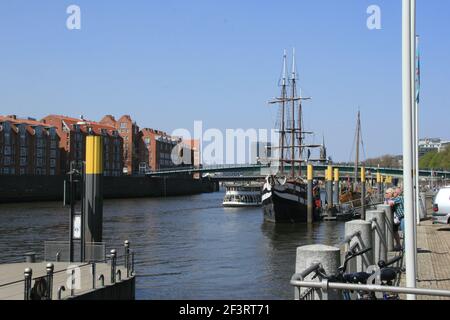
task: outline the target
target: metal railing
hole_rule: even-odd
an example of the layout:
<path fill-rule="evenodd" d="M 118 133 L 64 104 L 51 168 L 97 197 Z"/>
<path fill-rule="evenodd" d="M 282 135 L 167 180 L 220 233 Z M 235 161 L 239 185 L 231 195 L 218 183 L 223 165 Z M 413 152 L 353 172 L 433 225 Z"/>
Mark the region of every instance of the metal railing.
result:
<path fill-rule="evenodd" d="M 296 278 L 292 278 L 291 285 L 300 288 L 306 288 L 320 292 L 322 297 L 328 297 L 328 292 L 335 290 L 358 291 L 376 293 L 410 294 L 420 296 L 445 297 L 450 298 L 450 291 L 444 290 L 413 288 L 399 287 L 376 285 L 365 285 L 342 283 L 330 282 L 326 280 L 322 280 L 321 282 L 304 281 Z"/>
<path fill-rule="evenodd" d="M 46 275 L 33 278 L 33 271 L 30 267 L 25 269 L 23 279 L 9 282 L 9 283 L 0 284 L 0 290 L 9 290 L 9 298 L 18 297 L 21 283 L 23 290 L 23 300 L 53 300 L 54 279 L 56 275 L 64 274 L 70 274 L 70 285 L 68 289 L 63 285 L 59 286 L 56 293 L 56 298 L 61 301 L 64 292 L 69 289 L 67 299 L 76 295 L 76 273 L 75 269 L 78 269 L 80 273 L 83 268 L 89 268 L 89 273 L 92 277 L 92 282 L 90 288 L 82 288 L 83 291 L 89 290 L 97 288 L 97 281 L 100 281 L 101 287 L 105 287 L 105 276 L 102 274 L 97 277 L 97 267 L 98 263 L 110 263 L 110 283 L 111 285 L 134 276 L 135 272 L 135 259 L 134 261 L 135 252 L 130 249 L 130 241 L 124 241 L 124 254 L 118 256 L 116 250 L 111 250 L 111 256 L 104 257 L 102 261 L 93 260 L 81 265 L 71 266 L 54 272 L 55 267 L 53 263 L 46 264 Z M 119 268 L 122 265 L 126 271 L 126 278 L 124 279 L 124 275 Z M 123 260 L 123 265 L 117 262 Z M 64 278 L 65 285 L 67 278 Z"/>

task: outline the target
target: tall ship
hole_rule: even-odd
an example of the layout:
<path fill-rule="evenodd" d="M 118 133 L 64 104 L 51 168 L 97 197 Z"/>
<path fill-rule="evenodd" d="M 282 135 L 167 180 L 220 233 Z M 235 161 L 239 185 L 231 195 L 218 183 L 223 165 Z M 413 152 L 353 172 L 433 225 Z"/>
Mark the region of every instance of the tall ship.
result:
<path fill-rule="evenodd" d="M 238 208 L 241 207 L 257 207 L 262 205 L 261 194 L 262 184 L 258 182 L 246 182 L 240 183 L 235 183 L 225 184 L 226 192 L 223 202 L 223 206 L 226 207 Z"/>
<path fill-rule="evenodd" d="M 275 160 L 278 167 L 277 173 L 272 173 L 266 177 L 266 181 L 263 187 L 262 196 L 264 219 L 269 222 L 278 223 L 301 223 L 307 221 L 307 184 L 302 175 L 302 164 L 317 161 L 326 161 L 326 159 L 310 160 L 311 148 L 322 148 L 321 155 L 326 154 L 324 145 L 305 145 L 306 136 L 314 133 L 303 131 L 302 106 L 302 101 L 312 99 L 301 97 L 297 92 L 297 75 L 294 49 L 292 61 L 292 71 L 288 79 L 287 70 L 287 56 L 285 50 L 283 58 L 283 69 L 280 83 L 281 91 L 281 96 L 268 103 L 279 106 L 278 126 L 279 134 L 279 146 L 271 149 L 278 149 L 278 156 Z M 314 220 L 318 221 L 321 217 L 315 209 Z"/>

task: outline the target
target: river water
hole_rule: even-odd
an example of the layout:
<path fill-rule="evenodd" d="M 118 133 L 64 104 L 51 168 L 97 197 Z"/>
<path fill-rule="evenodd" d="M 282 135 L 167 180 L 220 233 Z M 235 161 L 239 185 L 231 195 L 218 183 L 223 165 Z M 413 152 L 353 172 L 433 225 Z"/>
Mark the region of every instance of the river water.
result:
<path fill-rule="evenodd" d="M 191 196 L 170 198 L 107 200 L 104 205 L 104 239 L 109 249 L 116 248 L 122 252 L 123 240 L 130 239 L 132 247 L 137 251 L 135 260 L 137 274 L 136 299 L 275 299 L 294 299 L 294 290 L 288 283 L 295 270 L 296 247 L 304 245 L 317 243 L 333 245 L 343 240 L 344 224 L 339 222 L 319 223 L 309 227 L 305 225 L 276 225 L 264 222 L 261 208 L 243 209 L 228 209 L 221 207 L 224 192 Z M 44 202 L 0 205 L 0 263 L 23 261 L 23 253 L 34 251 L 42 258 L 45 240 L 66 240 L 68 229 L 68 209 L 63 209 L 60 202 Z"/>

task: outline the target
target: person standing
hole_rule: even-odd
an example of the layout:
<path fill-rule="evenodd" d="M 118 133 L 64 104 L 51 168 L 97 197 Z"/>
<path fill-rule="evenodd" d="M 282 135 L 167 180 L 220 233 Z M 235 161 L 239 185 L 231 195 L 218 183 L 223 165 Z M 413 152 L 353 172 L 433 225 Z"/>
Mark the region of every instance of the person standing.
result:
<path fill-rule="evenodd" d="M 404 219 L 404 201 L 401 188 L 396 188 L 393 194 L 393 198 L 390 202 L 390 204 L 394 213 L 394 229 L 395 251 L 401 251 L 402 249 L 401 241 L 400 237 L 400 233 L 399 233 L 402 222 Z"/>

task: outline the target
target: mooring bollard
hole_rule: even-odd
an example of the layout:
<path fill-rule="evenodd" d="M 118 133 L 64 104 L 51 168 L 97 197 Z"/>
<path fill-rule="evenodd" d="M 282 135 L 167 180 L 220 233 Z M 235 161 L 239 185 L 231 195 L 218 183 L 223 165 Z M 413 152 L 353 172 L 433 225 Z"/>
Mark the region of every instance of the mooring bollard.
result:
<path fill-rule="evenodd" d="M 394 239 L 393 235 L 394 221 L 394 214 L 390 205 L 382 204 L 381 205 L 377 205 L 377 210 L 380 210 L 385 212 L 385 229 L 386 241 L 387 249 L 386 247 L 387 252 L 391 252 L 394 251 Z"/>
<path fill-rule="evenodd" d="M 328 165 L 328 169 L 326 171 L 326 185 L 327 201 L 328 205 L 327 207 L 327 211 L 328 217 L 332 217 L 333 199 L 333 167 Z"/>
<path fill-rule="evenodd" d="M 49 263 L 46 265 L 47 281 L 47 300 L 52 300 L 53 298 L 53 277 L 54 267 L 53 263 Z"/>
<path fill-rule="evenodd" d="M 358 247 L 358 252 L 368 248 L 372 248 L 372 223 L 362 220 L 355 220 L 345 223 L 345 237 L 349 237 L 355 234 L 355 233 L 359 233 L 359 235 L 351 240 L 349 244 L 349 248 Z M 357 272 L 362 272 L 366 271 L 369 266 L 373 265 L 373 253 L 370 251 L 356 258 L 356 270 L 350 270 Z"/>
<path fill-rule="evenodd" d="M 387 261 L 387 250 L 385 220 L 385 212 L 378 210 L 372 210 L 366 212 L 366 221 L 371 222 L 373 227 L 372 231 L 373 233 L 372 241 L 373 245 L 373 260 L 376 265 L 380 260 Z"/>
<path fill-rule="evenodd" d="M 30 300 L 31 287 L 32 277 L 32 269 L 30 268 L 26 268 L 24 271 L 24 299 L 25 301 Z"/>
<path fill-rule="evenodd" d="M 364 220 L 365 220 L 366 216 L 366 176 L 365 167 L 362 167 L 361 170 L 361 219 Z"/>
<path fill-rule="evenodd" d="M 335 205 L 339 205 L 340 203 L 339 194 L 340 196 L 340 182 L 339 169 L 335 168 L 337 169 L 334 169 L 334 203 Z"/>
<path fill-rule="evenodd" d="M 117 250 L 113 249 L 110 251 L 111 255 L 111 284 L 113 284 L 115 283 L 116 269 L 116 251 Z"/>
<path fill-rule="evenodd" d="M 332 275 L 336 274 L 336 272 L 340 265 L 340 248 L 332 247 L 324 245 L 311 245 L 307 246 L 299 247 L 297 249 L 295 273 L 301 273 L 316 263 L 320 263 L 325 271 L 327 275 Z M 341 295 L 336 291 L 329 291 L 327 296 L 329 300 L 341 300 Z M 300 297 L 298 289 L 296 287 L 295 292 L 295 298 L 297 301 Z M 305 279 L 311 279 L 314 275 L 314 274 L 309 277 Z M 316 296 L 315 299 L 319 299 L 322 297 Z"/>
<path fill-rule="evenodd" d="M 308 165 L 307 170 L 307 221 L 308 225 L 313 223 L 313 219 L 314 211 L 313 213 L 314 208 L 313 201 L 313 167 L 312 165 Z"/>
<path fill-rule="evenodd" d="M 29 252 L 25 254 L 25 259 L 26 263 L 35 263 L 36 261 L 36 253 L 34 252 Z"/>

